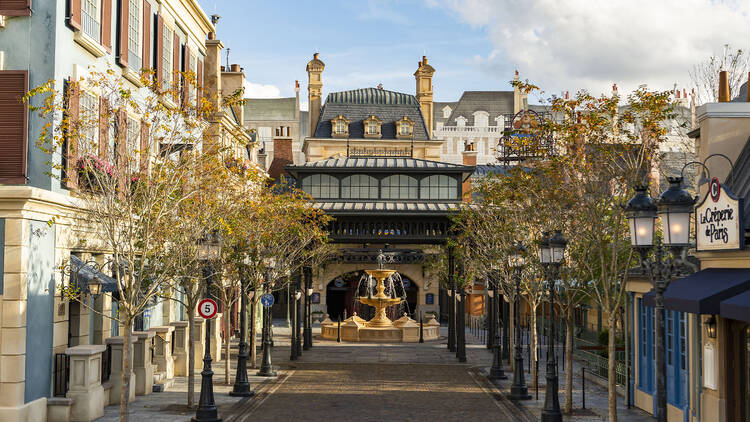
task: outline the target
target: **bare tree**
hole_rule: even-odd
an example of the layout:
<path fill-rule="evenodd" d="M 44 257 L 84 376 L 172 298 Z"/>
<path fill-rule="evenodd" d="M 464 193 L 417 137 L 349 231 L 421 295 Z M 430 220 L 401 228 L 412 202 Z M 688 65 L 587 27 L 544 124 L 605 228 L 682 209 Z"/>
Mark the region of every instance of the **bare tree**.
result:
<path fill-rule="evenodd" d="M 706 60 L 694 65 L 689 74 L 692 83 L 696 91 L 697 104 L 701 104 L 718 101 L 719 79 L 719 72 L 723 70 L 728 72 L 730 95 L 737 95 L 742 84 L 748 80 L 748 73 L 750 70 L 750 57 L 747 52 L 741 49 L 733 50 L 729 44 L 725 44 L 721 55 L 712 55 Z"/>

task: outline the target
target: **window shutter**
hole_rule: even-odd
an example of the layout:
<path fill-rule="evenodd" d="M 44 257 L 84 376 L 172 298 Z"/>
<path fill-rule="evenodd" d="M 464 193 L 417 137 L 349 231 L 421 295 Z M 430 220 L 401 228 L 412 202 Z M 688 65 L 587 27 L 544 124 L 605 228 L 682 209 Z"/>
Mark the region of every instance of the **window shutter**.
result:
<path fill-rule="evenodd" d="M 98 123 L 99 127 L 98 136 L 98 155 L 102 160 L 109 161 L 111 157 L 108 157 L 109 151 L 108 147 L 109 143 L 108 134 L 109 136 L 109 124 L 108 119 L 109 107 L 108 100 L 103 97 L 99 97 L 99 110 Z"/>
<path fill-rule="evenodd" d="M 197 63 L 196 86 L 196 106 L 199 113 L 201 109 L 202 99 L 203 75 L 203 62 L 199 59 Z"/>
<path fill-rule="evenodd" d="M 0 0 L 0 15 L 7 16 L 31 16 L 31 0 Z"/>
<path fill-rule="evenodd" d="M 142 44 L 142 69 L 151 69 L 151 45 L 150 41 L 151 37 L 151 27 L 153 20 L 151 13 L 151 4 L 147 1 L 143 1 L 143 15 L 142 22 L 143 28 L 142 35 L 143 33 Z"/>
<path fill-rule="evenodd" d="M 119 28 L 118 32 L 116 62 L 123 67 L 128 67 L 128 53 L 129 43 L 128 39 L 129 25 L 129 0 L 121 0 L 120 3 L 118 24 Z"/>
<path fill-rule="evenodd" d="M 142 177 L 146 177 L 148 173 L 150 161 L 149 160 L 149 126 L 145 120 L 141 120 L 140 143 L 140 170 Z"/>
<path fill-rule="evenodd" d="M 0 71 L 0 183 L 13 184 L 26 184 L 27 149 L 28 135 L 28 109 L 22 98 L 28 90 L 28 71 Z"/>
<path fill-rule="evenodd" d="M 179 87 L 180 77 L 179 73 L 181 64 L 180 57 L 181 51 L 180 40 L 175 29 L 173 37 L 173 41 L 172 52 L 173 50 L 172 67 L 173 75 L 172 80 L 174 86 L 170 88 L 174 90 L 173 97 L 176 102 L 178 102 L 180 92 Z"/>
<path fill-rule="evenodd" d="M 71 79 L 66 79 L 64 99 L 66 103 L 64 107 L 67 119 L 65 131 L 62 155 L 62 177 L 64 185 L 69 188 L 77 188 L 78 184 L 77 163 L 77 155 L 78 125 L 80 114 L 80 90 L 77 83 Z"/>
<path fill-rule="evenodd" d="M 156 43 L 156 56 L 154 66 L 155 71 L 156 69 L 156 79 L 159 91 L 161 91 L 162 87 L 163 79 L 163 74 L 162 70 L 163 66 L 163 51 L 164 23 L 163 19 L 160 14 L 157 18 Z"/>
<path fill-rule="evenodd" d="M 111 52 L 112 24 L 112 0 L 101 0 L 101 45 L 104 46 L 108 53 Z"/>
<path fill-rule="evenodd" d="M 68 0 L 67 7 L 67 22 L 69 26 L 75 30 L 81 31 L 82 27 L 81 20 L 82 22 L 82 9 L 81 0 Z"/>
<path fill-rule="evenodd" d="M 183 109 L 188 106 L 189 96 L 191 85 L 187 78 L 183 76 L 182 81 L 183 81 L 182 98 L 181 104 L 183 105 Z M 190 72 L 190 50 L 187 44 L 184 47 L 183 59 L 182 70 L 186 74 Z"/>

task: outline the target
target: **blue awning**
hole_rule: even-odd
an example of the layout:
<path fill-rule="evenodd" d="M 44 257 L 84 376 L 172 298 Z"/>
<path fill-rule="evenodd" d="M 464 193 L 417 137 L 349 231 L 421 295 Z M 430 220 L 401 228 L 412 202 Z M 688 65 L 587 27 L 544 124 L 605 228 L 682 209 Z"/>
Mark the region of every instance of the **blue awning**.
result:
<path fill-rule="evenodd" d="M 750 322 L 750 290 L 728 299 L 722 301 L 720 305 L 720 317 Z"/>
<path fill-rule="evenodd" d="M 720 314 L 720 303 L 724 300 L 750 290 L 750 268 L 709 268 L 680 279 L 671 282 L 664 293 L 664 305 L 666 309 L 697 314 Z M 653 289 L 643 296 L 644 305 L 654 307 L 655 294 Z"/>
<path fill-rule="evenodd" d="M 97 269 L 87 264 L 75 255 L 70 255 L 70 262 L 71 269 L 70 274 L 70 283 L 79 285 L 82 290 L 92 281 L 96 278 L 101 282 L 102 286 L 101 291 L 110 293 L 118 291 L 117 287 L 117 283 L 115 279 L 101 272 Z"/>

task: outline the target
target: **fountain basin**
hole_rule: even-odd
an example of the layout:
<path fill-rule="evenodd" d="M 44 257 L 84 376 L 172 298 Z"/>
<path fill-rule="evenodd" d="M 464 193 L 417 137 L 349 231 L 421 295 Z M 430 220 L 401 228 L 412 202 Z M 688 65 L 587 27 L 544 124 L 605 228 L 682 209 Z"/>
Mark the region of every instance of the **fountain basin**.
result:
<path fill-rule="evenodd" d="M 395 343 L 404 342 L 419 342 L 419 323 L 405 315 L 393 322 L 388 320 L 389 326 L 375 327 L 355 314 L 346 320 L 341 322 L 341 340 L 349 342 Z M 439 339 L 439 324 L 432 315 L 428 315 L 423 325 L 423 336 L 425 341 L 435 340 Z M 322 324 L 321 332 L 322 338 L 335 341 L 338 337 L 338 324 L 327 318 Z"/>

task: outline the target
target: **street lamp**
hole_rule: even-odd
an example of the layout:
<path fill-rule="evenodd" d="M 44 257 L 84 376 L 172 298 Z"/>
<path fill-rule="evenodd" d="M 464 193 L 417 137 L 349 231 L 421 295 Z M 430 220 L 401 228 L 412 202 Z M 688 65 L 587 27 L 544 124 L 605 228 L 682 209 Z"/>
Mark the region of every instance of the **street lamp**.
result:
<path fill-rule="evenodd" d="M 199 402 L 193 422 L 221 422 L 222 420 L 218 415 L 213 392 L 213 372 L 211 366 L 212 359 L 210 353 L 211 341 L 210 326 L 210 321 L 206 320 L 204 361 L 204 367 L 201 373 L 202 378 Z M 220 257 L 221 249 L 221 238 L 218 232 L 214 231 L 205 235 L 198 243 L 198 252 L 197 257 L 204 265 L 203 269 L 206 282 L 206 297 L 211 298 L 211 286 L 214 275 L 214 271 L 211 267 L 210 262 L 216 260 Z"/>
<path fill-rule="evenodd" d="M 244 275 L 244 267 L 253 264 L 249 257 L 245 257 L 242 264 L 239 269 L 241 286 L 240 293 L 241 302 L 240 321 L 240 331 L 239 348 L 237 362 L 237 373 L 234 384 L 233 389 L 229 394 L 230 396 L 241 397 L 249 397 L 255 395 L 250 389 L 247 373 L 247 362 L 249 358 L 248 351 L 248 345 L 246 340 L 247 320 L 247 295 L 253 296 L 254 291 L 247 292 L 246 279 Z"/>
<path fill-rule="evenodd" d="M 555 336 L 554 325 L 554 313 L 555 287 L 559 274 L 559 268 L 563 259 L 567 241 L 558 229 L 553 236 L 548 238 L 548 232 L 544 232 L 544 237 L 540 243 L 540 262 L 548 271 L 549 279 L 548 284 L 549 288 L 550 314 L 549 323 L 548 346 L 547 368 L 545 394 L 545 402 L 541 417 L 541 421 L 546 422 L 562 422 L 562 415 L 559 404 L 558 391 L 558 380 L 554 341 Z"/>
<path fill-rule="evenodd" d="M 296 360 L 300 354 L 298 350 L 298 341 L 299 337 L 298 328 L 299 323 L 298 306 L 298 301 L 301 296 L 300 286 L 301 282 L 299 278 L 299 272 L 295 276 L 294 289 L 293 293 L 289 295 L 290 301 L 293 301 L 290 330 L 291 328 L 290 356 L 290 360 Z"/>
<path fill-rule="evenodd" d="M 655 310 L 656 328 L 655 332 L 656 352 L 655 361 L 657 373 L 657 400 L 656 413 L 659 422 L 665 422 L 667 407 L 665 347 L 664 302 L 663 294 L 673 278 L 693 271 L 681 257 L 683 252 L 689 245 L 689 236 L 690 218 L 695 200 L 682 186 L 682 177 L 670 177 L 668 189 L 660 195 L 657 206 L 647 192 L 649 186 L 637 186 L 635 195 L 628 203 L 625 209 L 629 222 L 632 247 L 639 253 L 642 267 L 649 277 L 655 293 Z M 654 242 L 654 228 L 657 215 L 661 218 L 664 242 Z M 654 257 L 649 259 L 648 254 L 653 249 Z"/>
<path fill-rule="evenodd" d="M 490 372 L 490 379 L 507 379 L 502 366 L 502 347 L 499 327 L 497 323 L 499 315 L 501 311 L 500 304 L 500 299 L 498 289 L 499 280 L 495 279 L 492 283 L 492 278 L 488 277 L 488 281 L 492 284 L 491 288 L 488 292 L 492 300 L 492 319 L 491 323 L 492 327 L 492 337 L 493 341 L 492 345 L 493 353 L 493 363 Z M 498 274 L 493 271 L 493 275 Z"/>
<path fill-rule="evenodd" d="M 515 362 L 513 380 L 509 397 L 515 400 L 526 400 L 531 399 L 524 378 L 520 326 L 520 284 L 521 272 L 525 262 L 524 257 L 526 250 L 520 240 L 512 249 L 508 258 L 508 265 L 514 270 L 515 292 L 515 303 L 514 320 L 516 336 L 515 353 Z"/>
<path fill-rule="evenodd" d="M 271 359 L 271 341 L 270 334 L 271 313 L 270 309 L 265 308 L 263 314 L 263 352 L 261 368 L 257 373 L 258 376 L 276 376 L 276 373 L 273 369 Z M 264 281 L 264 293 L 270 292 L 272 273 L 276 263 L 275 258 L 271 257 L 263 260 L 266 271 L 266 278 Z"/>

